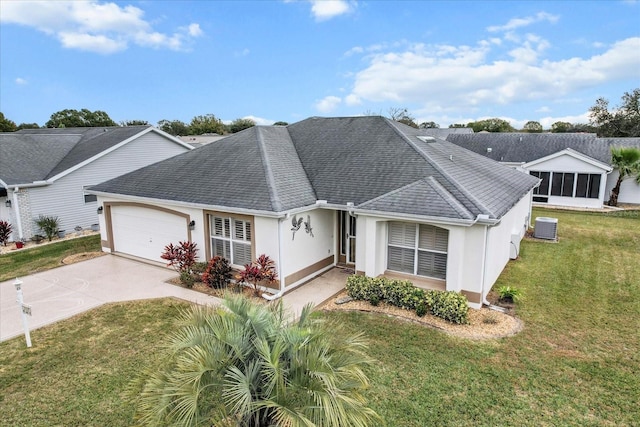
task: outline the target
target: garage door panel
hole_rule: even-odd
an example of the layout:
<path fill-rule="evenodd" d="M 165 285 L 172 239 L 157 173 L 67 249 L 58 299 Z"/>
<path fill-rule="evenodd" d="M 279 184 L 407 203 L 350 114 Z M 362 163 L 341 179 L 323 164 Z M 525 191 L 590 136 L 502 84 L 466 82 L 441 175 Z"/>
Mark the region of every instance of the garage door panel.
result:
<path fill-rule="evenodd" d="M 170 243 L 175 243 L 188 240 L 187 222 L 184 217 L 162 211 L 140 207 L 114 206 L 111 211 L 111 215 L 114 245 L 115 252 L 123 253 L 155 261 L 163 261 L 160 257 L 165 246 Z"/>

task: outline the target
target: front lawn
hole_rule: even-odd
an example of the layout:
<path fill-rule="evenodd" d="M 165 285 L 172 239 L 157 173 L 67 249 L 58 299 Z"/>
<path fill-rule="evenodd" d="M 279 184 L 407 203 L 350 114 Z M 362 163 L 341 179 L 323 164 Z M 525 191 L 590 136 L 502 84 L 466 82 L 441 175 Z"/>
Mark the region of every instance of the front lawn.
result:
<path fill-rule="evenodd" d="M 34 247 L 0 255 L 0 281 L 3 281 L 31 274 L 60 266 L 63 259 L 68 256 L 85 252 L 101 251 L 100 235 L 93 235 L 91 236 L 69 239 L 49 244 L 38 245 Z"/>
<path fill-rule="evenodd" d="M 369 372 L 372 385 L 367 394 L 372 407 L 392 426 L 458 425 L 592 426 L 637 425 L 640 388 L 640 216 L 633 214 L 606 214 L 534 209 L 534 216 L 558 217 L 559 243 L 523 240 L 520 260 L 511 261 L 495 286 L 510 285 L 522 290 L 525 298 L 517 307 L 518 316 L 524 321 L 525 329 L 514 337 L 487 341 L 473 341 L 452 337 L 435 330 L 383 316 L 358 313 L 324 312 L 318 315 L 339 318 L 355 331 L 364 331 L 370 340 L 370 353 L 378 362 Z M 0 425 L 130 425 L 132 408 L 121 400 L 122 390 L 141 365 L 149 360 L 171 327 L 171 319 L 183 304 L 169 300 L 110 305 L 32 333 L 33 349 L 25 349 L 23 336 L 0 344 Z"/>

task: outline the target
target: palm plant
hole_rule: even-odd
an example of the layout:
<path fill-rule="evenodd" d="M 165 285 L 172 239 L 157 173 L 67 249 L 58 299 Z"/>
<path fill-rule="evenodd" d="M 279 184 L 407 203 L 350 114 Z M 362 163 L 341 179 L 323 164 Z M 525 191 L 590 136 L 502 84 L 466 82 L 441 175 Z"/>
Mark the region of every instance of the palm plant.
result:
<path fill-rule="evenodd" d="M 362 369 L 373 361 L 364 353 L 367 347 L 362 335 L 346 336 L 341 326 L 310 315 L 313 306 L 307 305 L 296 322 L 284 311 L 281 301 L 274 305 L 257 304 L 239 296 L 226 296 L 222 307 L 195 306 L 182 314 L 180 327 L 173 335 L 161 361 L 150 366 L 128 390 L 128 396 L 135 402 L 137 421 L 144 425 L 160 425 L 273 426 L 364 426 L 381 422 L 376 413 L 367 406 L 361 391 L 368 386 L 368 379 Z"/>
<path fill-rule="evenodd" d="M 621 183 L 627 177 L 634 177 L 640 185 L 640 149 L 633 147 L 611 147 L 611 154 L 612 158 L 611 162 L 614 167 L 618 169 L 619 175 L 616 183 L 614 187 L 611 191 L 610 200 L 606 203 L 610 206 L 617 206 Z"/>

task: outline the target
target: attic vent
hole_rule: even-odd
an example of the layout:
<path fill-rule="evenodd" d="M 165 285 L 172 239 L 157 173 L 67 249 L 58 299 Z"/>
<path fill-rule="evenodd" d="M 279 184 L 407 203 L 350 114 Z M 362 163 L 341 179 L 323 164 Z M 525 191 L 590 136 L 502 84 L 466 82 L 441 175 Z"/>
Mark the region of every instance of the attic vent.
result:
<path fill-rule="evenodd" d="M 555 240 L 557 239 L 557 218 L 542 217 L 538 217 L 536 220 L 534 230 L 534 237 L 542 239 Z"/>
<path fill-rule="evenodd" d="M 431 142 L 435 142 L 436 140 L 436 138 L 431 136 L 417 136 L 417 138 L 424 142 L 430 143 Z"/>

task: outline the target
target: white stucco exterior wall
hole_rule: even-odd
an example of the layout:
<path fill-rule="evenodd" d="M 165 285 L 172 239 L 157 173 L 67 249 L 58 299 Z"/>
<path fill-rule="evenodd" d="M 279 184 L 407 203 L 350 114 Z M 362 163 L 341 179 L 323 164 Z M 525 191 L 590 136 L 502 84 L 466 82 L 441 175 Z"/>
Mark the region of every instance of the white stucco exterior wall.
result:
<path fill-rule="evenodd" d="M 331 264 L 334 265 L 335 249 L 335 224 L 336 212 L 326 209 L 314 209 L 309 211 L 296 214 L 297 219 L 303 219 L 300 229 L 294 233 L 291 229 L 293 216 L 283 220 L 282 227 L 282 254 L 283 260 L 282 269 L 284 278 L 294 275 L 297 277 L 284 282 L 287 288 L 307 280 L 314 272 L 300 276 L 307 269 L 331 257 Z M 306 232 L 304 221 L 308 220 L 309 216 L 313 235 Z"/>
<path fill-rule="evenodd" d="M 618 203 L 640 204 L 640 185 L 631 177 L 627 177 L 622 182 L 618 199 Z M 607 201 L 611 193 L 611 191 L 615 185 L 619 176 L 619 171 L 616 169 L 608 175 L 605 193 L 605 201 Z"/>

